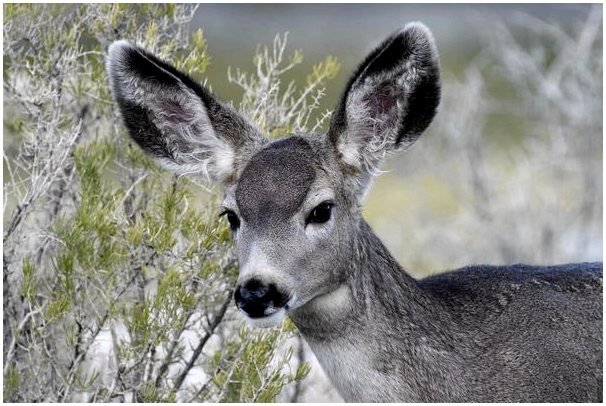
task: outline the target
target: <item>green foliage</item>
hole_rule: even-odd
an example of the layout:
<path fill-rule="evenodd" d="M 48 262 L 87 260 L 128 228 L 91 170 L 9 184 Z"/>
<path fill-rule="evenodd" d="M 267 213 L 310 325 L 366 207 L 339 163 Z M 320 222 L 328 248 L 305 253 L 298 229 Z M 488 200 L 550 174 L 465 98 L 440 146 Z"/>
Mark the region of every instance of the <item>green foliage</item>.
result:
<path fill-rule="evenodd" d="M 190 53 L 183 58 L 177 61 L 177 68 L 187 72 L 194 78 L 200 79 L 210 61 L 210 58 L 206 56 L 206 41 L 203 35 L 203 31 L 200 28 L 192 33 L 191 38 L 191 42 Z"/>
<path fill-rule="evenodd" d="M 338 73 L 340 69 L 340 64 L 337 59 L 333 56 L 328 56 L 325 60 L 317 64 L 312 67 L 312 72 L 307 76 L 306 81 L 308 86 L 312 86 L 313 84 L 318 82 L 323 83 L 328 80 L 333 79 Z"/>
<path fill-rule="evenodd" d="M 25 258 L 23 261 L 23 266 L 22 270 L 23 274 L 23 279 L 21 285 L 21 294 L 27 301 L 31 302 L 36 295 L 36 291 L 37 287 L 36 280 L 35 268 L 31 262 L 30 258 Z"/>
<path fill-rule="evenodd" d="M 9 399 L 13 397 L 15 391 L 19 388 L 20 382 L 20 376 L 18 371 L 13 367 L 9 366 L 8 370 L 4 372 L 3 391 L 3 395 L 4 399 Z"/>
<path fill-rule="evenodd" d="M 319 101 L 324 95 L 326 82 L 335 77 L 340 68 L 340 64 L 335 57 L 329 56 L 323 61 L 313 66 L 311 71 L 306 77 L 306 84 L 299 88 L 293 80 L 286 86 L 281 86 L 283 75 L 302 63 L 304 54 L 299 50 L 295 50 L 287 57 L 286 52 L 287 34 L 276 36 L 271 50 L 267 47 L 258 50 L 252 59 L 257 68 L 253 75 L 236 69 L 235 74 L 229 71 L 228 76 L 229 81 L 242 89 L 244 93 L 240 105 L 240 109 L 252 117 L 261 129 L 271 138 L 278 138 L 297 131 L 320 131 L 330 115 L 329 110 L 318 117 L 317 111 L 320 105 Z M 311 122 L 315 118 L 315 124 Z"/>
<path fill-rule="evenodd" d="M 9 140 L 24 140 L 14 161 L 19 169 L 15 184 L 28 183 L 30 191 L 20 194 L 20 188 L 10 189 L 14 203 L 24 196 L 28 199 L 21 207 L 44 207 L 40 215 L 17 211 L 15 234 L 4 260 L 17 277 L 20 295 L 4 300 L 16 318 L 8 329 L 16 344 L 5 365 L 5 401 L 117 401 L 169 402 L 180 401 L 274 401 L 287 383 L 303 379 L 309 370 L 304 365 L 291 374 L 283 372 L 293 350 L 279 350 L 282 341 L 295 333 L 292 323 L 265 332 L 243 327 L 239 318 L 233 321 L 232 290 L 238 272 L 232 251 L 229 226 L 216 215 L 217 197 L 209 197 L 188 179 L 176 177 L 162 170 L 128 139 L 115 113 L 104 70 L 104 53 L 110 41 L 126 38 L 139 43 L 199 79 L 210 61 L 202 29 L 190 33 L 187 26 L 196 8 L 189 5 L 131 4 L 89 4 L 79 5 L 5 4 L 5 99 L 15 106 L 14 113 L 4 117 Z M 333 76 L 338 64 L 330 58 L 316 67 L 309 79 L 316 82 Z M 206 383 L 185 381 L 194 368 L 202 368 L 210 380 Z M 32 252 L 17 245 L 17 235 L 31 235 Z M 210 338 L 223 337 L 217 346 Z M 35 155 L 34 164 L 23 164 Z M 99 360 L 110 360 L 105 367 Z M 26 328 L 17 328 L 20 320 Z"/>
<path fill-rule="evenodd" d="M 274 329 L 256 335 L 253 330 L 245 325 L 241 327 L 238 336 L 228 341 L 221 353 L 214 356 L 212 365 L 215 371 L 212 380 L 218 393 L 218 400 L 224 402 L 273 402 L 285 385 L 294 381 L 304 379 L 310 370 L 308 364 L 301 364 L 295 374 L 285 374 L 275 368 L 271 374 L 265 374 L 261 371 L 271 370 L 271 363 L 276 361 L 280 365 L 287 364 L 292 355 L 292 348 L 287 349 L 278 360 L 274 359 L 276 347 L 287 333 L 284 324 L 281 329 Z"/>

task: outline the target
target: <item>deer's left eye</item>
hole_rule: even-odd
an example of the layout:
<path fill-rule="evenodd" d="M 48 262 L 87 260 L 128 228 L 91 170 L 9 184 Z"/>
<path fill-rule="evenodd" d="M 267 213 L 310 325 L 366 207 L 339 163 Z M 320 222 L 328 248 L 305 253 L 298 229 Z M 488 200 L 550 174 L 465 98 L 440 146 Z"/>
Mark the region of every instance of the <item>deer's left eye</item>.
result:
<path fill-rule="evenodd" d="M 230 225 L 231 229 L 235 231 L 236 230 L 238 229 L 240 225 L 240 221 L 238 217 L 233 211 L 229 210 L 225 210 L 224 212 L 220 214 L 220 218 L 222 216 L 226 216 Z"/>
<path fill-rule="evenodd" d="M 330 202 L 323 202 L 312 210 L 309 215 L 306 222 L 307 224 L 312 223 L 324 223 L 328 221 L 331 217 L 332 209 L 334 204 Z"/>

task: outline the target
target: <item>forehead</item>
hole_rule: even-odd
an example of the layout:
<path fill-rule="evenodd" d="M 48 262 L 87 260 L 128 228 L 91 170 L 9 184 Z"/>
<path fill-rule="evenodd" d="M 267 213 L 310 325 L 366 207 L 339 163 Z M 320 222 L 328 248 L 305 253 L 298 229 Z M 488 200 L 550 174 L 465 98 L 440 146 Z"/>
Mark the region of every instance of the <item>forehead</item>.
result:
<path fill-rule="evenodd" d="M 312 149 L 307 141 L 300 137 L 293 136 L 282 140 L 274 141 L 255 155 L 245 168 L 241 176 L 235 192 L 236 201 L 241 215 L 248 220 L 254 219 L 260 221 L 274 216 L 283 217 L 288 217 L 301 206 L 315 178 L 315 166 Z"/>

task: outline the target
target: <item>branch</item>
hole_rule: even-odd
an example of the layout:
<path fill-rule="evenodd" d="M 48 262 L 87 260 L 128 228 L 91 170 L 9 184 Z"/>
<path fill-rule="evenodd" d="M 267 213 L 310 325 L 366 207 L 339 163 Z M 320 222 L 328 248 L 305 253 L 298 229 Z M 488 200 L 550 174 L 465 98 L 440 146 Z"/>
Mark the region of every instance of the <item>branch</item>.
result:
<path fill-rule="evenodd" d="M 230 303 L 231 303 L 233 290 L 229 289 L 228 295 L 221 308 L 212 321 L 206 334 L 200 341 L 189 360 L 183 372 L 179 375 L 173 388 L 173 392 L 179 391 L 187 375 L 194 366 L 205 345 L 212 335 L 219 324 L 223 319 Z"/>
<path fill-rule="evenodd" d="M 190 320 L 193 313 L 190 313 L 183 323 L 179 330 L 175 335 L 168 352 L 164 358 L 164 360 L 159 368 L 158 374 L 155 381 L 155 387 L 159 388 L 162 380 L 165 376 L 168 370 L 170 364 L 173 358 L 174 353 L 177 348 L 182 334 L 187 326 L 188 321 Z"/>
<path fill-rule="evenodd" d="M 14 352 L 15 346 L 16 348 L 17 337 L 23 329 L 30 318 L 41 312 L 44 309 L 40 308 L 40 309 L 33 310 L 26 314 L 17 328 L 13 336 L 6 355 L 3 370 L 3 375 L 6 375 L 8 367 L 12 359 Z"/>

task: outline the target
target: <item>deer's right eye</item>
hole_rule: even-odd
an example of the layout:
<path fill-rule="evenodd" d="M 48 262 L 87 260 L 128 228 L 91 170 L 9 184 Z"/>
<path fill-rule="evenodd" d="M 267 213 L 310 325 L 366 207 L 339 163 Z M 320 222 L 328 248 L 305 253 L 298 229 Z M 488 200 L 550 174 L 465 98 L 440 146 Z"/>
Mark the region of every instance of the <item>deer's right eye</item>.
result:
<path fill-rule="evenodd" d="M 331 216 L 332 207 L 335 205 L 331 202 L 326 201 L 322 203 L 313 209 L 309 215 L 307 219 L 307 224 L 312 223 L 318 223 L 318 224 L 327 222 Z"/>
<path fill-rule="evenodd" d="M 234 230 L 238 229 L 240 225 L 240 221 L 238 217 L 234 212 L 230 210 L 227 210 L 220 214 L 220 216 L 226 216 L 232 230 Z"/>

